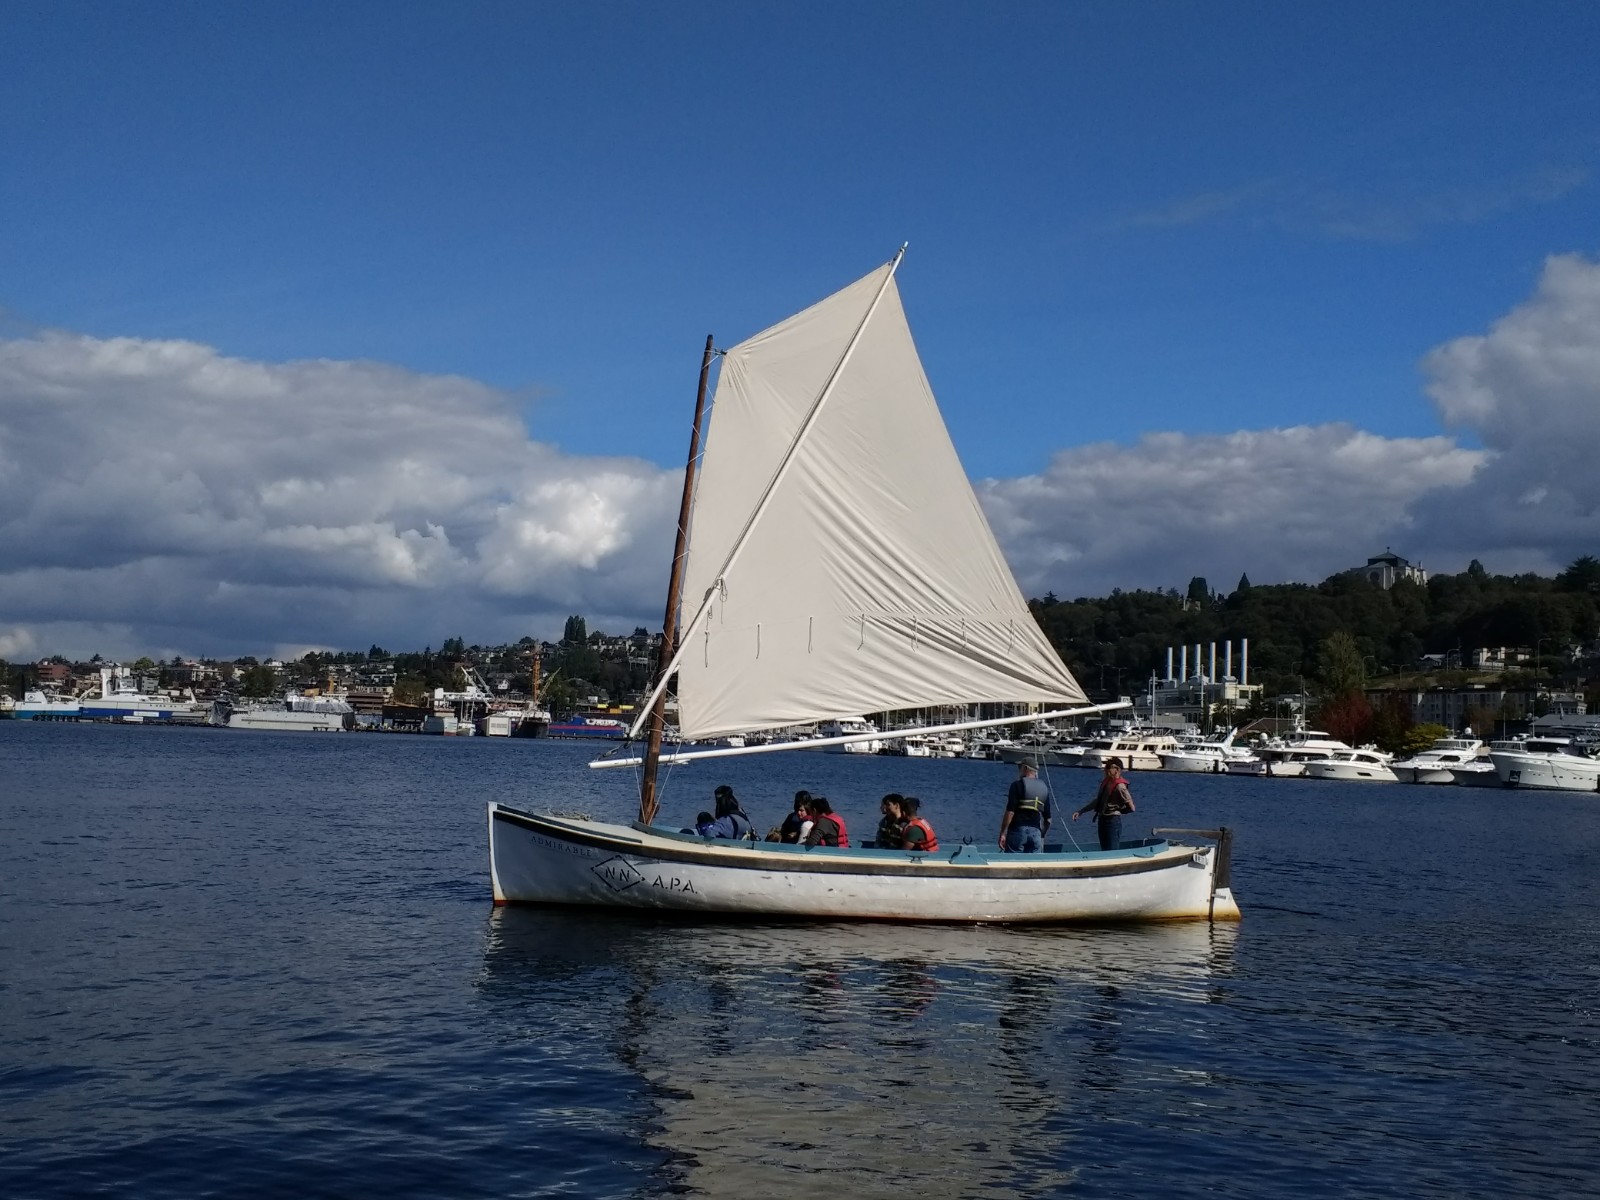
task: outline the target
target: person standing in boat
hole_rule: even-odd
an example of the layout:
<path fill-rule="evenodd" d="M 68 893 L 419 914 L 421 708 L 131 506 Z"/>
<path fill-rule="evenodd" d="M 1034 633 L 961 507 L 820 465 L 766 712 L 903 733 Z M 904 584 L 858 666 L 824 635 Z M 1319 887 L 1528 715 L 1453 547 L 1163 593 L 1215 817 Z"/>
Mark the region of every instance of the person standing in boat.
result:
<path fill-rule="evenodd" d="M 812 822 L 811 828 L 806 835 L 804 844 L 809 847 L 819 846 L 849 848 L 849 841 L 844 819 L 833 811 L 826 797 L 813 796 L 808 806 Z"/>
<path fill-rule="evenodd" d="M 1037 776 L 1037 769 L 1032 763 L 1018 763 L 1019 776 L 1010 786 L 998 839 L 1001 851 L 1014 853 L 1041 852 L 1053 815 L 1050 789 Z"/>
<path fill-rule="evenodd" d="M 1071 815 L 1075 822 L 1084 812 L 1095 811 L 1099 842 L 1101 850 L 1114 850 L 1121 846 L 1121 816 L 1135 811 L 1135 805 L 1126 781 L 1122 777 L 1120 760 L 1112 757 L 1107 763 L 1095 797 L 1091 802 Z"/>
<path fill-rule="evenodd" d="M 877 848 L 901 848 L 906 823 L 903 811 L 903 797 L 897 793 L 891 793 L 884 796 L 881 802 L 882 817 L 879 823 L 874 841 Z"/>
<path fill-rule="evenodd" d="M 919 815 L 920 800 L 912 796 L 903 796 L 900 805 L 902 814 L 905 819 L 902 834 L 901 848 L 909 851 L 928 852 L 936 852 L 939 847 L 938 839 L 929 822 Z"/>
<path fill-rule="evenodd" d="M 754 837 L 754 832 L 752 824 L 729 785 L 719 785 L 714 794 L 715 804 L 715 816 L 702 812 L 695 831 L 704 837 L 736 840 Z"/>

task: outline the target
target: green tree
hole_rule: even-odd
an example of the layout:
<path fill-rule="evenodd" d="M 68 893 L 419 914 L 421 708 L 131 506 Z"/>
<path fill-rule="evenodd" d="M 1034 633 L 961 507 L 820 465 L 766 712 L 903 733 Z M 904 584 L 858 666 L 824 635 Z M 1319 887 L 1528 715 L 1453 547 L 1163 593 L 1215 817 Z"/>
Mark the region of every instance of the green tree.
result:
<path fill-rule="evenodd" d="M 239 677 L 240 692 L 245 696 L 252 698 L 263 698 L 275 695 L 279 689 L 278 673 L 270 667 L 258 664 L 249 666 Z"/>
<path fill-rule="evenodd" d="M 550 678 L 541 686 L 543 704 L 556 716 L 568 716 L 575 710 L 578 693 L 573 681 L 558 675 Z"/>
<path fill-rule="evenodd" d="M 1209 598 L 1210 593 L 1206 578 L 1197 576 L 1191 578 L 1187 590 L 1187 599 L 1191 602 L 1204 602 Z"/>
<path fill-rule="evenodd" d="M 573 615 L 566 618 L 562 640 L 565 645 L 582 645 L 587 642 L 588 635 L 585 619 L 579 615 Z"/>
<path fill-rule="evenodd" d="M 1556 585 L 1563 590 L 1591 595 L 1600 595 L 1600 560 L 1590 554 L 1577 559 L 1556 577 Z"/>
<path fill-rule="evenodd" d="M 1388 691 L 1374 712 L 1371 729 L 1371 737 L 1380 750 L 1390 753 L 1399 753 L 1404 749 L 1415 727 L 1411 706 L 1402 694 Z M 1434 739 L 1430 737 L 1423 746 L 1431 745 Z"/>
<path fill-rule="evenodd" d="M 1330 635 L 1323 641 L 1318 654 L 1318 678 L 1329 697 L 1341 697 L 1349 693 L 1359 691 L 1365 682 L 1366 674 L 1360 646 L 1349 633 L 1341 630 Z"/>
<path fill-rule="evenodd" d="M 392 695 L 394 703 L 414 707 L 424 706 L 430 694 L 430 690 L 423 679 L 416 677 L 396 678 Z"/>
<path fill-rule="evenodd" d="M 1398 752 L 1408 757 L 1427 749 L 1440 739 L 1450 736 L 1450 732 L 1445 726 L 1434 723 L 1426 723 L 1413 726 L 1406 735 Z"/>

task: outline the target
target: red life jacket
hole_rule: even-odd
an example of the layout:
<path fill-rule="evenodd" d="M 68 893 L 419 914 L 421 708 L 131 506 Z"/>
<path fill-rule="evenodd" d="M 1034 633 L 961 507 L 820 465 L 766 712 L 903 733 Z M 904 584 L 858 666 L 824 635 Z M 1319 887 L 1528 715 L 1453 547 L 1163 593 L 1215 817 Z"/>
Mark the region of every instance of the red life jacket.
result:
<path fill-rule="evenodd" d="M 924 835 L 924 841 L 917 845 L 904 847 L 908 849 L 932 852 L 938 850 L 939 846 L 938 839 L 931 826 L 926 820 L 920 817 L 913 817 L 907 821 L 907 829 L 914 827 L 921 830 Z"/>
<path fill-rule="evenodd" d="M 827 820 L 833 822 L 838 832 L 837 846 L 844 848 L 850 847 L 844 818 L 836 813 L 821 814 L 816 820 Z"/>
<path fill-rule="evenodd" d="M 1128 799 L 1131 799 L 1131 790 L 1127 789 L 1126 779 L 1119 777 L 1114 785 L 1109 779 L 1102 778 L 1096 795 L 1095 808 L 1097 818 L 1121 815 L 1128 811 Z"/>

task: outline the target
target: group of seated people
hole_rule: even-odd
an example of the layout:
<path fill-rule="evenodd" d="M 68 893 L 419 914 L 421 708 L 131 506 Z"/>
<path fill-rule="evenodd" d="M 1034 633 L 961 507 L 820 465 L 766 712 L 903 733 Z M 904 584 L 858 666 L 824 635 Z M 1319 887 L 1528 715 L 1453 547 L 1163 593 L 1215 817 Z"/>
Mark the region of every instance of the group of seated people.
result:
<path fill-rule="evenodd" d="M 845 818 L 834 811 L 828 799 L 803 790 L 796 792 L 792 812 L 766 836 L 767 841 L 801 845 L 849 848 L 850 844 Z M 880 801 L 882 815 L 872 847 L 927 852 L 938 850 L 938 839 L 928 821 L 919 815 L 920 800 L 891 792 Z M 721 784 L 714 793 L 715 813 L 701 812 L 691 832 L 710 838 L 754 839 L 754 828 L 730 786 Z"/>

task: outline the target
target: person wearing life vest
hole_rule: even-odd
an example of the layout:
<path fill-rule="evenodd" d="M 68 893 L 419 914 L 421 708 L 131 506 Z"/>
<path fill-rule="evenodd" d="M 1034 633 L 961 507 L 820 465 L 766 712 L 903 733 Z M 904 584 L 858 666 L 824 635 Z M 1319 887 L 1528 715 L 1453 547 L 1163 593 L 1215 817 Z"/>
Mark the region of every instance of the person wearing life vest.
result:
<path fill-rule="evenodd" d="M 1019 776 L 1010 786 L 998 839 L 1001 850 L 1014 853 L 1040 852 L 1053 815 L 1050 791 L 1047 785 L 1037 778 L 1037 770 L 1030 762 L 1018 763 Z"/>
<path fill-rule="evenodd" d="M 905 819 L 901 845 L 904 850 L 922 852 L 936 852 L 939 847 L 938 838 L 928 821 L 919 815 L 920 800 L 912 796 L 903 796 L 900 806 Z"/>
<path fill-rule="evenodd" d="M 825 797 L 813 796 L 810 801 L 809 808 L 813 821 L 812 827 L 806 836 L 804 844 L 809 847 L 819 846 L 849 848 L 849 843 L 846 825 L 843 817 L 833 812 L 830 804 Z"/>
<path fill-rule="evenodd" d="M 1074 821 L 1085 812 L 1093 811 L 1096 815 L 1099 843 L 1102 850 L 1118 849 L 1121 844 L 1121 816 L 1136 810 L 1127 782 L 1122 778 L 1120 759 L 1112 758 L 1107 761 L 1102 779 L 1093 801 L 1071 814 Z"/>
<path fill-rule="evenodd" d="M 730 786 L 724 784 L 717 787 L 714 794 L 716 812 L 714 816 L 701 812 L 695 831 L 703 837 L 734 840 L 753 838 L 754 832 L 752 824 Z"/>

